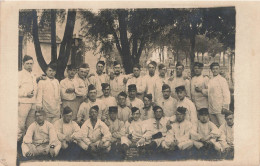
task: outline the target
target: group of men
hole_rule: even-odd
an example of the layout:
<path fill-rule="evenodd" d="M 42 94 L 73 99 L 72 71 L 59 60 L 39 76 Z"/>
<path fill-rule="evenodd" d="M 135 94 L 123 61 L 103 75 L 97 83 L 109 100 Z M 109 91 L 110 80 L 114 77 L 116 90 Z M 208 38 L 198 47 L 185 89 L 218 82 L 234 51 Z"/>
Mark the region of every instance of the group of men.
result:
<path fill-rule="evenodd" d="M 179 61 L 176 65 L 176 76 L 167 77 L 167 67 L 163 64 L 158 64 L 158 76 L 156 72 L 157 64 L 152 60 L 148 65 L 148 75 L 140 76 L 141 68 L 139 64 L 134 65 L 132 74 L 126 75 L 121 73 L 121 63 L 114 62 L 114 72 L 109 75 L 104 72 L 105 61 L 98 61 L 96 65 L 96 73 L 89 74 L 90 69 L 88 64 L 84 63 L 78 69 L 71 65 L 67 66 L 67 77 L 59 82 L 55 77 L 57 66 L 53 64 L 49 64 L 45 72 L 45 77 L 36 78 L 32 71 L 34 61 L 32 57 L 25 55 L 23 59 L 23 70 L 19 72 L 19 95 L 18 118 L 18 141 L 22 142 L 22 153 L 24 157 L 28 157 L 40 155 L 48 155 L 55 157 L 60 154 L 74 156 L 81 150 L 85 151 L 91 154 L 98 154 L 115 150 L 125 156 L 130 146 L 153 151 L 159 148 L 168 151 L 178 150 L 182 151 L 194 148 L 201 150 L 212 148 L 219 152 L 233 152 L 233 121 L 234 117 L 233 110 L 229 110 L 230 98 L 230 92 L 226 79 L 220 75 L 220 67 L 218 63 L 213 63 L 209 66 L 213 74 L 212 78 L 202 75 L 203 64 L 198 62 L 194 63 L 194 75 L 191 79 L 184 77 L 184 67 Z"/>

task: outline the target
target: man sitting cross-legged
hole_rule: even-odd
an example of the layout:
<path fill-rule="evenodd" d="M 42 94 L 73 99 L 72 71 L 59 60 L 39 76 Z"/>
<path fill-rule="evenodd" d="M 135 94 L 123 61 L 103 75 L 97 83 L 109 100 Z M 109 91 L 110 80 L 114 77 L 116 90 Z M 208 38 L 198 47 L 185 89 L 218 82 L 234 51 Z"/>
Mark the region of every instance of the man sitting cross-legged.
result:
<path fill-rule="evenodd" d="M 35 115 L 35 122 L 30 125 L 23 139 L 22 148 L 22 153 L 24 157 L 41 156 L 47 156 L 48 154 L 52 157 L 56 157 L 58 154 L 61 147 L 61 144 L 57 137 L 57 134 L 54 127 L 51 123 L 46 120 L 46 114 L 44 110 L 40 109 L 41 110 L 36 110 Z"/>
<path fill-rule="evenodd" d="M 62 147 L 61 148 L 60 154 L 59 156 L 64 158 L 65 159 L 76 159 L 78 156 L 80 151 L 80 147 L 77 145 L 83 143 L 81 139 L 80 138 L 80 128 L 76 122 L 72 121 L 73 113 L 73 112 L 70 107 L 69 108 L 68 106 L 63 109 L 63 117 L 60 119 L 56 121 L 55 120 L 54 126 L 57 132 L 58 138 L 60 140 Z"/>

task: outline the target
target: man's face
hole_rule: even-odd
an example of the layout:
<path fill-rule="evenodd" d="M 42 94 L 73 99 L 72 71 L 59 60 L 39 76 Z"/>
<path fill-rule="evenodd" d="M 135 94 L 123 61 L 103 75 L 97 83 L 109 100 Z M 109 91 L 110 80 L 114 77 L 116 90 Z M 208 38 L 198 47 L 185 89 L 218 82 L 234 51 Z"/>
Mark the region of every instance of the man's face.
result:
<path fill-rule="evenodd" d="M 184 70 L 184 67 L 182 66 L 177 66 L 176 69 L 176 75 L 177 77 L 181 77 Z"/>
<path fill-rule="evenodd" d="M 78 72 L 79 77 L 83 79 L 85 79 L 89 72 L 89 68 L 80 68 Z"/>
<path fill-rule="evenodd" d="M 44 124 L 45 116 L 43 113 L 38 113 L 38 111 L 35 115 L 35 120 L 38 124 L 42 126 Z"/>
<path fill-rule="evenodd" d="M 162 118 L 163 114 L 163 110 L 159 108 L 160 109 L 158 109 L 155 111 L 154 112 L 155 119 L 160 120 Z"/>
<path fill-rule="evenodd" d="M 97 111 L 94 109 L 90 109 L 89 116 L 90 119 L 93 120 L 97 120 L 98 115 L 98 111 Z"/>
<path fill-rule="evenodd" d="M 155 68 L 156 70 L 155 66 L 154 66 L 151 64 L 149 64 L 148 67 L 149 75 L 152 75 L 152 77 L 155 73 Z"/>
<path fill-rule="evenodd" d="M 207 123 L 209 120 L 209 116 L 206 114 L 201 114 L 203 115 L 199 115 L 199 119 L 201 123 Z"/>
<path fill-rule="evenodd" d="M 57 72 L 49 67 L 48 68 L 46 71 L 46 74 L 48 78 L 53 79 L 55 77 L 56 73 Z"/>
<path fill-rule="evenodd" d="M 134 69 L 133 67 L 133 71 L 134 77 L 139 77 L 140 75 L 140 69 L 135 67 Z"/>
<path fill-rule="evenodd" d="M 110 111 L 109 116 L 112 121 L 115 121 L 117 119 L 118 113 L 116 112 L 111 112 Z"/>
<path fill-rule="evenodd" d="M 108 97 L 110 93 L 110 86 L 106 87 L 106 88 L 101 91 L 103 91 L 103 95 L 106 97 Z"/>
<path fill-rule="evenodd" d="M 171 91 L 169 88 L 167 89 L 165 89 L 161 92 L 163 93 L 163 97 L 164 99 L 168 99 L 170 97 Z"/>
<path fill-rule="evenodd" d="M 143 102 L 144 102 L 144 106 L 145 108 L 149 108 L 152 104 L 152 101 L 146 97 L 144 97 Z"/>
<path fill-rule="evenodd" d="M 202 72 L 202 68 L 201 68 L 197 66 L 194 67 L 194 72 L 196 76 L 200 76 Z"/>
<path fill-rule="evenodd" d="M 123 96 L 118 96 L 118 104 L 122 107 L 124 107 L 126 104 L 126 98 Z"/>
<path fill-rule="evenodd" d="M 161 77 L 165 77 L 167 70 L 167 68 L 165 67 L 161 69 L 159 69 L 159 74 Z"/>
<path fill-rule="evenodd" d="M 217 76 L 219 74 L 220 70 L 219 66 L 213 66 L 211 70 L 213 74 L 213 76 Z"/>
<path fill-rule="evenodd" d="M 119 64 L 115 66 L 114 67 L 114 71 L 115 75 L 119 75 L 121 70 L 121 65 Z"/>
<path fill-rule="evenodd" d="M 187 93 L 183 90 L 179 90 L 176 92 L 179 99 L 179 100 L 183 100 L 185 98 L 186 94 Z"/>
<path fill-rule="evenodd" d="M 139 120 L 141 115 L 140 110 L 135 111 L 137 112 L 132 113 L 132 114 L 134 121 L 138 121 Z"/>
<path fill-rule="evenodd" d="M 137 94 L 136 90 L 130 90 L 129 93 L 129 98 L 135 98 L 136 96 L 136 92 Z"/>
<path fill-rule="evenodd" d="M 229 126 L 233 126 L 234 122 L 234 115 L 232 115 L 234 114 L 230 115 L 225 118 L 228 125 Z"/>
<path fill-rule="evenodd" d="M 63 119 L 64 123 L 69 123 L 72 119 L 72 111 L 71 113 L 63 115 Z"/>
<path fill-rule="evenodd" d="M 186 115 L 179 112 L 177 110 L 175 115 L 176 115 L 177 122 L 181 123 L 182 122 L 184 121 L 185 116 Z"/>
<path fill-rule="evenodd" d="M 97 92 L 95 89 L 94 90 L 90 90 L 88 93 L 89 98 L 91 101 L 95 101 L 96 100 Z"/>
<path fill-rule="evenodd" d="M 104 69 L 104 66 L 103 65 L 99 63 L 99 64 L 96 65 L 96 69 L 98 74 L 102 74 Z"/>
<path fill-rule="evenodd" d="M 67 70 L 67 71 L 69 78 L 73 78 L 74 77 L 76 73 L 76 69 L 71 69 L 73 70 Z"/>
<path fill-rule="evenodd" d="M 29 72 L 33 71 L 32 70 L 33 64 L 34 64 L 33 60 L 28 60 L 29 61 L 25 61 L 23 64 L 24 69 L 28 71 Z"/>

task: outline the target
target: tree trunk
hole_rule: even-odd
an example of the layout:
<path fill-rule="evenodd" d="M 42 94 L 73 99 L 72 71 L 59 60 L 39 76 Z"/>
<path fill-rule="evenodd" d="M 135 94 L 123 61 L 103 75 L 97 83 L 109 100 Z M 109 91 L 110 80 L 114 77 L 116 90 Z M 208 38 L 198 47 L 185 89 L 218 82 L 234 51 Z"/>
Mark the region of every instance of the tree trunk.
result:
<path fill-rule="evenodd" d="M 197 30 L 196 25 L 197 24 L 193 25 L 192 24 L 192 28 L 190 38 L 190 42 L 191 46 L 190 49 L 191 47 L 190 52 L 190 67 L 191 77 L 193 77 L 194 73 L 193 68 L 195 56 L 195 39 Z"/>
<path fill-rule="evenodd" d="M 221 53 L 220 51 L 219 60 L 219 65 L 221 65 Z"/>
<path fill-rule="evenodd" d="M 42 54 L 41 48 L 38 35 L 38 25 L 37 16 L 37 12 L 36 10 L 32 10 L 33 24 L 33 28 L 32 33 L 34 44 L 36 55 L 38 63 L 40 66 L 43 72 L 45 72 L 47 68 L 47 65 Z"/>
<path fill-rule="evenodd" d="M 225 55 L 226 53 L 224 49 L 223 54 L 223 66 L 225 66 Z"/>
<path fill-rule="evenodd" d="M 199 59 L 198 52 L 196 52 L 197 60 L 198 63 L 199 61 Z"/>
<path fill-rule="evenodd" d="M 76 10 L 68 10 L 67 22 L 66 23 L 63 39 L 61 43 L 59 55 L 58 60 L 58 66 L 57 73 L 56 75 L 58 80 L 62 80 L 64 77 L 64 72 L 66 68 L 70 54 L 71 51 L 72 41 L 73 34 L 76 17 Z"/>
<path fill-rule="evenodd" d="M 18 54 L 18 70 L 21 71 L 22 69 L 22 61 L 23 57 L 22 53 L 23 47 L 23 38 L 24 36 L 23 35 L 19 35 L 19 39 Z"/>
<path fill-rule="evenodd" d="M 51 10 L 51 62 L 56 62 L 57 60 L 57 52 L 56 37 L 56 10 L 52 9 Z"/>
<path fill-rule="evenodd" d="M 202 53 L 202 62 L 204 65 L 204 53 Z"/>
<path fill-rule="evenodd" d="M 165 63 L 165 59 L 164 50 L 164 46 L 162 46 L 161 49 L 162 55 L 161 53 L 162 57 L 162 62 Z"/>

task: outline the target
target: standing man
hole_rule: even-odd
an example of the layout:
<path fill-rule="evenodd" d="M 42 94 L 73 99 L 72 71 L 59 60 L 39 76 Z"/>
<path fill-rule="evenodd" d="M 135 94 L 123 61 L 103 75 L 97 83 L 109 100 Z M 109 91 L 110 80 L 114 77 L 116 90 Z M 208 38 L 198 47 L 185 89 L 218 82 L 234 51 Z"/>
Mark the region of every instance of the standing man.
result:
<path fill-rule="evenodd" d="M 141 65 L 139 64 L 135 64 L 133 67 L 133 77 L 129 78 L 126 85 L 126 89 L 127 89 L 126 91 L 128 92 L 128 86 L 132 84 L 135 84 L 137 88 L 137 98 L 138 98 L 142 100 L 146 89 L 146 82 L 143 76 L 140 75 L 141 69 Z"/>
<path fill-rule="evenodd" d="M 105 64 L 105 62 L 103 61 L 98 61 L 96 65 L 96 74 L 92 76 L 89 78 L 90 84 L 92 84 L 96 87 L 97 93 L 97 98 L 98 98 L 102 97 L 103 93 L 102 94 L 102 89 L 101 84 L 104 83 L 109 83 L 109 77 L 108 75 L 103 73 L 104 68 Z"/>
<path fill-rule="evenodd" d="M 121 74 L 121 64 L 116 61 L 115 60 L 113 67 L 114 65 L 114 73 L 109 73 L 111 74 L 110 77 L 111 94 L 114 97 L 116 97 L 120 92 L 125 91 L 126 87 L 127 79 L 128 79 L 126 75 Z"/>
<path fill-rule="evenodd" d="M 144 105 L 143 101 L 139 99 L 136 97 L 137 89 L 135 84 L 132 84 L 128 86 L 129 99 L 128 97 L 127 100 L 127 105 L 131 106 L 130 107 L 130 108 L 135 107 L 137 107 L 140 111 L 144 106 Z"/>
<path fill-rule="evenodd" d="M 53 123 L 60 118 L 61 114 L 60 109 L 61 102 L 60 93 L 60 88 L 59 81 L 56 79 L 55 78 L 57 67 L 57 65 L 53 63 L 52 63 L 50 64 L 49 64 L 46 70 L 47 79 L 45 80 L 40 80 L 38 84 L 37 101 L 36 107 L 39 109 L 43 108 L 46 112 L 46 120 L 52 123 Z"/>
<path fill-rule="evenodd" d="M 76 101 L 75 84 L 74 77 L 76 73 L 76 69 L 74 66 L 70 65 L 68 65 L 67 68 L 68 77 L 62 80 L 61 79 L 60 85 L 61 91 L 62 109 L 66 107 L 67 106 L 71 108 L 72 110 L 72 119 L 75 120 L 76 120 L 78 110 L 79 106 L 77 100 Z"/>
<path fill-rule="evenodd" d="M 210 79 L 208 85 L 208 99 L 209 109 L 210 119 L 215 125 L 219 127 L 221 125 L 225 122 L 224 116 L 225 115 L 221 113 L 224 112 L 229 109 L 230 99 L 230 93 L 228 84 L 225 78 L 224 78 L 219 74 L 220 68 L 219 64 L 215 62 L 210 65 L 210 68 L 213 74 L 213 78 Z"/>
<path fill-rule="evenodd" d="M 189 99 L 191 95 L 190 94 L 190 81 L 184 77 L 183 73 L 184 71 L 184 65 L 182 63 L 178 62 L 177 61 L 176 68 L 176 77 L 174 77 L 173 81 L 171 83 L 171 89 L 174 89 L 179 86 L 184 85 L 186 90 L 186 94 Z M 173 90 L 173 92 L 172 96 L 176 99 L 178 99 L 177 95 Z"/>
<path fill-rule="evenodd" d="M 154 100 L 155 95 L 154 88 L 154 87 L 156 80 L 158 77 L 159 76 L 155 75 L 156 67 L 157 67 L 157 63 L 155 61 L 151 61 L 148 65 L 148 75 L 144 76 L 144 80 L 146 81 L 146 93 L 148 94 L 152 94 L 153 98 L 153 102 Z"/>
<path fill-rule="evenodd" d="M 26 129 L 26 126 L 29 126 L 34 120 L 33 118 L 29 118 L 28 114 L 34 114 L 35 108 L 36 99 L 37 87 L 36 78 L 34 74 L 32 73 L 32 69 L 34 62 L 32 57 L 27 55 L 25 55 L 23 59 L 23 70 L 19 72 L 18 99 L 18 142 L 22 138 L 25 133 Z"/>
<path fill-rule="evenodd" d="M 197 62 L 195 62 L 194 65 L 194 70 L 195 76 L 192 78 L 191 83 L 191 98 L 195 105 L 197 109 L 198 110 L 202 108 L 208 108 L 208 103 L 207 90 L 209 78 L 202 75 L 203 65 L 204 67 L 203 63 Z"/>

